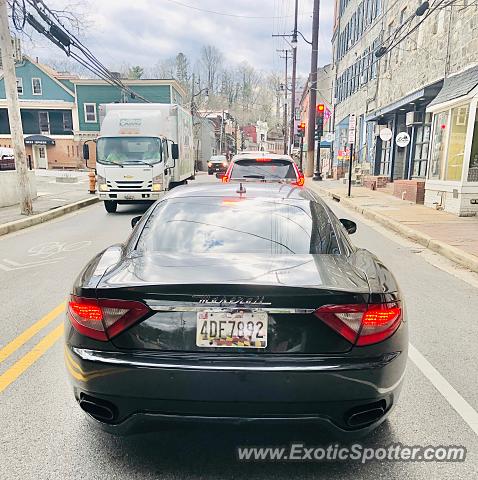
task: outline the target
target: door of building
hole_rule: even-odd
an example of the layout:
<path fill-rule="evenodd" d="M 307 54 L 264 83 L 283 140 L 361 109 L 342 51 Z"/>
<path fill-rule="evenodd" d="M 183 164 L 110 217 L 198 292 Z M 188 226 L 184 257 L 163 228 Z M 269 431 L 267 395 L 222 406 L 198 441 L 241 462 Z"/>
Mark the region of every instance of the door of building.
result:
<path fill-rule="evenodd" d="M 46 146 L 37 145 L 33 145 L 32 147 L 34 164 L 35 168 L 44 169 L 48 169 L 47 152 Z"/>

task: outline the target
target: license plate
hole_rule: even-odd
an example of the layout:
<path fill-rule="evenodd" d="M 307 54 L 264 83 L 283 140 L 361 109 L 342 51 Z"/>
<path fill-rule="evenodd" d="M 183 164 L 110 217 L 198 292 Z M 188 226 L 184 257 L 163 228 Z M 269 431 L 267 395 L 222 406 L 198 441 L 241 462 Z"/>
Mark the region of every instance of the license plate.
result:
<path fill-rule="evenodd" d="M 197 323 L 196 346 L 201 347 L 251 348 L 266 348 L 267 344 L 267 336 L 268 316 L 266 312 L 222 312 L 202 311 L 197 313 Z"/>

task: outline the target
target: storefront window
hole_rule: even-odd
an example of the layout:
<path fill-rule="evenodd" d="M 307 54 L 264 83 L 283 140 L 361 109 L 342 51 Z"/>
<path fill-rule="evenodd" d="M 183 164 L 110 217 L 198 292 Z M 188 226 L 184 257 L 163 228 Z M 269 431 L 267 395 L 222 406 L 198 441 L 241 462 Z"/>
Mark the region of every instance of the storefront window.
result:
<path fill-rule="evenodd" d="M 469 105 L 457 107 L 452 109 L 451 114 L 451 127 L 448 145 L 446 176 L 445 180 L 460 181 L 461 179 L 464 160 L 464 152 L 465 148 L 469 109 Z"/>
<path fill-rule="evenodd" d="M 438 179 L 442 179 L 443 175 L 442 173 L 445 165 L 446 143 L 448 124 L 448 111 L 444 112 L 441 112 L 435 115 L 435 121 L 433 134 L 431 147 L 430 168 L 430 178 Z"/>
<path fill-rule="evenodd" d="M 467 180 L 470 182 L 478 182 L 478 107 L 475 118 L 474 129 L 471 151 L 470 159 L 469 164 L 469 168 Z"/>

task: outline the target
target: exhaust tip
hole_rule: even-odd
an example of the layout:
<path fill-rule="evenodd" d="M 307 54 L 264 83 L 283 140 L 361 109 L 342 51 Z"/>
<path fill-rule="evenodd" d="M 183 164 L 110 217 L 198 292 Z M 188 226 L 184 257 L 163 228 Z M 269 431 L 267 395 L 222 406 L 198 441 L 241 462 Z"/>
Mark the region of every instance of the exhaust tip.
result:
<path fill-rule="evenodd" d="M 100 400 L 90 396 L 82 394 L 79 401 L 80 408 L 88 414 L 97 420 L 104 422 L 109 423 L 113 422 L 116 417 L 116 409 L 113 404 L 110 403 L 103 400 Z"/>
<path fill-rule="evenodd" d="M 381 401 L 355 408 L 349 412 L 349 413 L 346 417 L 347 424 L 351 427 L 360 427 L 368 425 L 376 421 L 382 417 L 385 413 L 385 408 L 386 406 L 385 401 Z"/>

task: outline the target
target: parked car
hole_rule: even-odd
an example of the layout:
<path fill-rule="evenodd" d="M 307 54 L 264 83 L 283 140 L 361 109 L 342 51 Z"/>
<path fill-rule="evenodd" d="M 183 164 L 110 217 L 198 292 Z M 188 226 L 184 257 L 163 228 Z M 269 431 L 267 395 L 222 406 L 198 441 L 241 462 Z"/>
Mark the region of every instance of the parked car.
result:
<path fill-rule="evenodd" d="M 273 181 L 288 182 L 298 186 L 304 186 L 304 176 L 294 161 L 289 155 L 273 154 L 262 152 L 244 153 L 234 156 L 222 180 L 225 183 L 238 180 L 245 181 L 259 181 L 268 182 Z"/>
<path fill-rule="evenodd" d="M 223 155 L 216 155 L 211 157 L 208 163 L 208 174 L 211 175 L 215 173 L 223 173 L 227 170 L 228 166 L 227 156 Z"/>
<path fill-rule="evenodd" d="M 134 230 L 125 244 L 113 245 L 92 259 L 83 269 L 71 290 L 65 327 L 65 358 L 76 399 L 92 423 L 111 433 L 123 434 L 156 429 L 162 421 L 218 421 L 222 424 L 246 422 L 304 422 L 346 433 L 363 434 L 373 430 L 385 419 L 398 400 L 407 361 L 408 329 L 400 290 L 391 272 L 371 252 L 355 248 L 348 238 L 357 228 L 353 221 L 337 218 L 313 191 L 282 183 L 244 183 L 239 190 L 237 184 L 228 184 L 179 187 L 167 193 L 142 216 L 133 218 Z"/>

